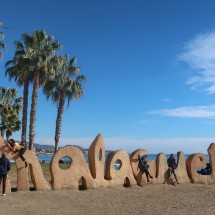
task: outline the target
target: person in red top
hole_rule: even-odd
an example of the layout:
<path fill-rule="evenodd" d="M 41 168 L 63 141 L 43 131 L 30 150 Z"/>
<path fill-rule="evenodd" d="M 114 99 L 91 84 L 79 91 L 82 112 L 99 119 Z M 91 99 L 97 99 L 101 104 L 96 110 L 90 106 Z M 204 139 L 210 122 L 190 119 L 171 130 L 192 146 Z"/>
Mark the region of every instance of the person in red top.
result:
<path fill-rule="evenodd" d="M 170 156 L 167 160 L 167 162 L 169 169 L 168 168 L 169 178 L 170 178 L 173 173 L 175 179 L 178 184 L 179 184 L 179 182 L 176 175 L 175 170 L 177 167 L 176 161 L 175 160 L 173 152 L 171 155 L 170 153 Z"/>

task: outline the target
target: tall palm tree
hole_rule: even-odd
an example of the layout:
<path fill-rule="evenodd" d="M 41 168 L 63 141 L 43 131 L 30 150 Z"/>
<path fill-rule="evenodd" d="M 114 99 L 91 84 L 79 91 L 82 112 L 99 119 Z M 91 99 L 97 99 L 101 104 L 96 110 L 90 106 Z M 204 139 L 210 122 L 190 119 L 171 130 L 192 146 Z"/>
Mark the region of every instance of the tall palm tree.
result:
<path fill-rule="evenodd" d="M 4 42 L 3 43 L 4 35 L 4 34 L 1 30 L 0 32 L 0 50 L 1 50 L 2 49 L 4 49 L 5 51 L 6 47 L 6 46 Z M 0 29 L 3 28 L 3 25 L 0 21 Z M 2 52 L 0 51 L 0 56 L 0 60 L 2 57 Z"/>
<path fill-rule="evenodd" d="M 8 139 L 12 134 L 12 132 L 20 129 L 21 123 L 19 119 L 19 116 L 22 106 L 21 107 L 22 99 L 21 97 L 17 98 L 17 94 L 18 94 L 17 90 L 13 88 L 7 88 L 1 87 L 0 90 L 0 125 L 1 135 L 4 139 L 4 135 L 6 131 L 6 135 Z"/>
<path fill-rule="evenodd" d="M 53 71 L 51 63 L 51 59 L 55 56 L 56 50 L 61 47 L 61 45 L 58 41 L 54 40 L 54 37 L 50 35 L 47 35 L 45 31 L 41 30 L 42 31 L 34 31 L 32 35 L 25 33 L 22 36 L 22 40 L 24 45 L 26 49 L 26 57 L 30 62 L 30 67 L 34 77 L 33 78 L 33 88 L 31 102 L 30 118 L 29 133 L 29 149 L 31 150 L 33 145 L 35 133 L 36 114 L 38 95 L 38 91 L 40 83 L 44 85 L 46 79 Z"/>
<path fill-rule="evenodd" d="M 57 109 L 58 107 L 57 114 L 56 122 L 55 137 L 55 153 L 58 149 L 58 146 L 61 132 L 62 122 L 62 118 L 64 110 L 64 105 L 66 100 L 68 101 L 67 106 L 68 109 L 70 104 L 70 102 L 74 97 L 77 101 L 84 93 L 82 85 L 82 81 L 87 81 L 86 77 L 83 75 L 78 75 L 80 71 L 80 68 L 75 66 L 76 62 L 76 58 L 72 58 L 71 60 L 68 59 L 68 55 L 64 55 L 66 56 L 60 56 L 55 58 L 55 64 L 54 62 L 55 70 L 55 76 L 54 76 L 47 80 L 43 90 L 48 100 L 50 97 L 54 103 L 57 103 Z"/>
<path fill-rule="evenodd" d="M 14 43 L 16 50 L 13 59 L 5 63 L 6 70 L 5 74 L 6 76 L 8 75 L 9 76 L 9 80 L 14 79 L 16 82 L 18 86 L 23 86 L 23 99 L 22 120 L 22 126 L 21 141 L 26 143 L 27 122 L 28 110 L 28 104 L 29 84 L 33 78 L 33 74 L 31 70 L 30 72 L 31 67 L 30 66 L 30 62 L 28 58 L 26 58 L 26 51 L 24 46 L 22 42 L 18 41 L 15 41 Z"/>

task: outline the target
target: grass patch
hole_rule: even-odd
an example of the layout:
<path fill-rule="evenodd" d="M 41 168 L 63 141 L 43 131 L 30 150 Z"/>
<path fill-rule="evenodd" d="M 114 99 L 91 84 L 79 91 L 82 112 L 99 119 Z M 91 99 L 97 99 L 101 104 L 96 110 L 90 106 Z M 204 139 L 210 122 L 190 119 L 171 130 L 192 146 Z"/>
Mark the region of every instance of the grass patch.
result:
<path fill-rule="evenodd" d="M 59 167 L 62 169 L 68 169 L 71 165 L 71 163 L 59 163 Z"/>
<path fill-rule="evenodd" d="M 44 175 L 51 175 L 50 170 L 50 164 L 48 163 L 41 163 L 42 170 Z"/>
<path fill-rule="evenodd" d="M 11 162 L 11 167 L 10 172 L 15 173 L 16 171 L 16 167 L 15 162 Z"/>
<path fill-rule="evenodd" d="M 48 163 L 41 163 L 41 167 L 44 175 L 51 176 L 50 169 L 50 164 Z M 67 169 L 69 168 L 71 164 L 61 163 L 59 163 L 59 167 L 62 169 Z M 11 162 L 11 168 L 10 172 L 12 173 L 16 173 L 16 166 L 15 162 Z"/>

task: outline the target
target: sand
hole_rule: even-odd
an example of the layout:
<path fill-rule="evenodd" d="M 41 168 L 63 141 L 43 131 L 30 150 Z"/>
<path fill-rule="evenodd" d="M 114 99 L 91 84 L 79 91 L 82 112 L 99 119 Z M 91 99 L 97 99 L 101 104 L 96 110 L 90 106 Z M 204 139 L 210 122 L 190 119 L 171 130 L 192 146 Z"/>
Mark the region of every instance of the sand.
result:
<path fill-rule="evenodd" d="M 145 185 L 144 187 L 136 186 L 129 188 L 118 186 L 108 188 L 90 189 L 82 191 L 78 190 L 67 190 L 45 191 L 17 192 L 8 193 L 5 197 L 0 196 L 0 202 L 1 206 L 0 210 L 0 214 L 17 215 L 22 214 L 22 215 L 26 214 L 30 215 L 37 214 L 45 215 L 76 214 L 136 214 L 194 214 L 215 214 L 215 185 L 180 184 L 176 186 L 168 185 Z"/>

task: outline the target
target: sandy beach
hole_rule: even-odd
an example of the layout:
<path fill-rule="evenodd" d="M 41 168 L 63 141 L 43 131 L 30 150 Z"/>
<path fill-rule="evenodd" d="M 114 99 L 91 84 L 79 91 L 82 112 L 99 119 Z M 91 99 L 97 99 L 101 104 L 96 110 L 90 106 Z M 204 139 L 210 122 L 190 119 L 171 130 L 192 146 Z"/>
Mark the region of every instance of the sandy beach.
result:
<path fill-rule="evenodd" d="M 70 214 L 147 214 L 214 214 L 215 208 L 215 185 L 184 184 L 180 184 L 176 186 L 168 185 L 145 185 L 144 187 L 136 186 L 128 188 L 117 186 L 108 188 L 90 189 L 82 191 L 78 190 L 67 190 L 45 191 L 17 192 L 8 193 L 5 197 L 0 196 L 1 206 L 1 214 L 27 214 L 35 214 L 48 215 L 55 214 L 55 215 Z"/>

